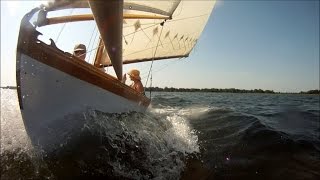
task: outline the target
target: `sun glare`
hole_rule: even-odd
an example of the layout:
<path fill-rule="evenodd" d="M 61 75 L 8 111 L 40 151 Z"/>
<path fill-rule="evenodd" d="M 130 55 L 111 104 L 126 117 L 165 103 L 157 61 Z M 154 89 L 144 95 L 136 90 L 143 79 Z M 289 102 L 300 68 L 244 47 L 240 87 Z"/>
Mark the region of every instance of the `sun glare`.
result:
<path fill-rule="evenodd" d="M 16 13 L 19 7 L 19 3 L 21 2 L 17 1 L 6 1 L 7 5 L 7 7 L 11 16 L 14 16 Z"/>
<path fill-rule="evenodd" d="M 51 1 L 42 0 L 38 0 L 40 1 L 6 1 L 6 4 L 8 9 L 11 16 L 15 16 L 19 11 L 20 9 L 21 11 L 21 7 L 26 5 L 28 4 L 32 6 L 30 7 L 36 7 L 42 4 L 44 4 L 44 5 L 49 3 Z"/>

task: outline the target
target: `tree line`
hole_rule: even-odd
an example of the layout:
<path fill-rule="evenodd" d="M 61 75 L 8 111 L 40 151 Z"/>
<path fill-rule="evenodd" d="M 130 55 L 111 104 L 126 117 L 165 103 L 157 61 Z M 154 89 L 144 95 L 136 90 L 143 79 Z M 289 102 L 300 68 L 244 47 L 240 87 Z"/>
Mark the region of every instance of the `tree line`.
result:
<path fill-rule="evenodd" d="M 223 89 L 219 88 L 201 88 L 203 89 L 197 88 L 179 88 L 167 87 L 163 88 L 157 87 L 147 87 L 146 86 L 145 91 L 149 91 L 166 92 L 215 92 L 234 93 L 266 93 L 271 94 L 280 93 L 282 92 L 275 92 L 272 90 L 268 90 L 256 89 L 250 90 L 231 88 L 227 88 Z M 312 90 L 304 92 L 302 91 L 301 90 L 300 94 L 320 94 L 320 91 L 318 90 Z"/>
<path fill-rule="evenodd" d="M 301 91 L 300 94 L 320 94 L 320 90 L 310 90 L 308 91 Z"/>

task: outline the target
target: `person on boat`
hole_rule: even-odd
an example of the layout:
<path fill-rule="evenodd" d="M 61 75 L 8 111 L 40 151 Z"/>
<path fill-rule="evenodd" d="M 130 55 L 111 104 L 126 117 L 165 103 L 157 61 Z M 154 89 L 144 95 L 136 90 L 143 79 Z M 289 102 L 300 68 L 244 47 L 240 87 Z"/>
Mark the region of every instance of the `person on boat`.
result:
<path fill-rule="evenodd" d="M 73 55 L 79 57 L 80 59 L 85 61 L 86 53 L 86 46 L 83 44 L 76 44 L 74 48 Z"/>
<path fill-rule="evenodd" d="M 135 69 L 130 70 L 127 74 L 128 74 L 130 78 L 133 83 L 129 86 L 138 92 L 142 94 L 144 94 L 144 88 L 141 82 L 140 73 L 140 71 Z M 126 74 L 124 74 L 122 81 L 124 84 L 126 80 Z"/>

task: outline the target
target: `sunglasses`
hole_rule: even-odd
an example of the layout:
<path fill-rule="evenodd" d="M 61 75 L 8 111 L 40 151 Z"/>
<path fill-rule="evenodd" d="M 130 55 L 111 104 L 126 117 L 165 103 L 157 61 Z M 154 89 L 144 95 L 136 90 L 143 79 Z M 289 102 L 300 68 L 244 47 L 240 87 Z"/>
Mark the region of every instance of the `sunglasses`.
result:
<path fill-rule="evenodd" d="M 74 54 L 77 55 L 81 55 L 87 53 L 84 51 L 75 51 Z"/>

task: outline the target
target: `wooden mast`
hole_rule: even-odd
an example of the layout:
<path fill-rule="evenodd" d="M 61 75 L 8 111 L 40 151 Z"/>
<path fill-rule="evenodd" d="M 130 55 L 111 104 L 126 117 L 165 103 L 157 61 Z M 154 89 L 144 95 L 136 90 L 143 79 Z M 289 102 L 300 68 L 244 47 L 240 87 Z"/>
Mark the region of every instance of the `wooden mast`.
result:
<path fill-rule="evenodd" d="M 118 79 L 122 81 L 122 48 L 123 14 L 123 0 L 112 1 L 100 1 L 90 0 L 88 1 L 93 14 L 94 18 L 96 22 L 102 39 L 105 45 L 107 43 L 106 49 L 107 51 Z"/>

